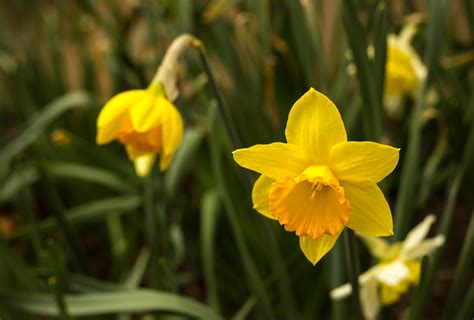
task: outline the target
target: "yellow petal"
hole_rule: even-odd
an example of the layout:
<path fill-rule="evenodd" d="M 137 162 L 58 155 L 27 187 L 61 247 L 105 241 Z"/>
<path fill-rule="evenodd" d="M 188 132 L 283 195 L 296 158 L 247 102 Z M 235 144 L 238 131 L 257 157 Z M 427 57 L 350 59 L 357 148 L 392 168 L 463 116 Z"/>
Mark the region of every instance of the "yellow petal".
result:
<path fill-rule="evenodd" d="M 314 265 L 331 249 L 334 245 L 340 234 L 331 236 L 329 235 L 324 235 L 316 239 L 312 239 L 308 237 L 300 237 L 300 247 L 307 259 Z"/>
<path fill-rule="evenodd" d="M 301 148 L 293 144 L 277 143 L 272 143 L 265 145 L 257 145 L 247 148 L 235 150 L 233 153 L 234 160 L 241 166 L 259 173 L 274 179 L 279 179 L 287 177 L 296 177 L 306 169 L 309 165 L 309 161 L 306 152 Z"/>
<path fill-rule="evenodd" d="M 98 144 L 104 144 L 110 142 L 115 138 L 115 134 L 122 126 L 124 122 L 128 117 L 130 107 L 141 100 L 144 96 L 146 92 L 145 90 L 130 90 L 118 94 L 109 100 L 102 109 L 97 120 L 97 135 L 96 139 Z"/>
<path fill-rule="evenodd" d="M 261 214 L 270 219 L 277 220 L 277 218 L 273 217 L 268 213 L 269 205 L 269 201 L 268 197 L 269 195 L 270 189 L 274 180 L 263 175 L 261 175 L 256 181 L 253 187 L 252 194 L 252 200 L 254 209 L 258 211 Z"/>
<path fill-rule="evenodd" d="M 163 155 L 168 156 L 173 156 L 175 152 L 178 148 L 182 140 L 183 134 L 183 121 L 181 116 L 179 112 L 174 105 L 167 100 L 162 98 L 160 102 L 163 109 L 162 136 L 162 148 Z"/>
<path fill-rule="evenodd" d="M 289 114 L 286 130 L 285 132 L 288 143 L 295 144 L 307 149 L 312 161 L 316 165 L 326 165 L 328 160 L 330 150 L 332 146 L 340 142 L 347 141 L 346 131 L 339 112 L 336 106 L 324 95 L 311 88 L 308 92 L 303 95 L 294 105 Z"/>
<path fill-rule="evenodd" d="M 160 104 L 162 97 L 147 91 L 147 93 L 139 102 L 135 104 L 131 107 L 130 112 L 133 128 L 138 132 L 144 132 L 158 126 L 162 122 L 163 110 Z"/>
<path fill-rule="evenodd" d="M 393 235 L 393 222 L 390 208 L 383 194 L 376 184 L 372 183 L 362 187 L 351 184 L 343 181 L 342 185 L 345 191 L 345 195 L 350 204 L 350 218 L 346 225 L 348 227 L 363 234 L 371 236 L 388 236 Z"/>
<path fill-rule="evenodd" d="M 146 154 L 141 156 L 140 156 L 135 159 L 134 162 L 135 169 L 137 176 L 143 177 L 148 175 L 151 171 L 156 157 L 154 154 Z"/>
<path fill-rule="evenodd" d="M 332 171 L 338 179 L 355 183 L 369 180 L 375 183 L 380 181 L 393 171 L 398 162 L 399 156 L 399 149 L 387 145 L 371 142 L 352 142 L 343 142 L 335 145 L 331 148 L 330 155 L 330 167 Z"/>

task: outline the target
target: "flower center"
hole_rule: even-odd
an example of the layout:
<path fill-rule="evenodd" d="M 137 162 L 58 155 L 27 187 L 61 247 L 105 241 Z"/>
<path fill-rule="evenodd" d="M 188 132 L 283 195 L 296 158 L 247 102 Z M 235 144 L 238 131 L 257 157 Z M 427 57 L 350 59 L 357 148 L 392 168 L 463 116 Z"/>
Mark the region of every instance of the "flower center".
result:
<path fill-rule="evenodd" d="M 269 193 L 269 214 L 277 218 L 287 231 L 294 232 L 299 236 L 306 236 L 315 239 L 325 234 L 332 235 L 338 234 L 350 218 L 350 207 L 349 202 L 345 197 L 344 190 L 327 166 L 310 166 L 300 176 L 295 179 L 288 177 L 284 179 L 273 182 L 272 186 Z"/>
<path fill-rule="evenodd" d="M 380 291 L 382 305 L 389 305 L 395 302 L 399 299 L 400 295 L 406 292 L 411 284 L 417 285 L 420 277 L 421 261 L 409 259 L 402 262 L 401 261 L 397 261 L 390 263 L 386 263 L 384 262 L 380 264 L 383 269 L 379 273 L 379 278 L 382 276 L 382 279 L 379 279 L 380 284 Z M 389 279 L 394 283 L 389 283 L 384 279 Z"/>
<path fill-rule="evenodd" d="M 145 132 L 137 132 L 133 127 L 130 117 L 129 116 L 120 129 L 116 132 L 115 136 L 122 144 L 130 146 L 145 153 L 153 153 L 158 154 L 161 149 L 161 126 L 155 127 Z"/>

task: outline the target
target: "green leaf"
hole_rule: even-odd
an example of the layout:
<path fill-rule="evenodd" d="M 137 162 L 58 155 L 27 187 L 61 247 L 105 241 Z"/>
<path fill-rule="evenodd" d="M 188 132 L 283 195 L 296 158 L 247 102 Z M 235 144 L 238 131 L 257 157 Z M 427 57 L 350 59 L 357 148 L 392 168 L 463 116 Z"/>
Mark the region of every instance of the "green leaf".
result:
<path fill-rule="evenodd" d="M 49 104 L 37 114 L 33 115 L 28 122 L 23 132 L 20 134 L 4 147 L 0 151 L 0 170 L 7 170 L 8 167 L 13 157 L 31 144 L 45 129 L 50 123 L 66 111 L 79 106 L 83 107 L 89 104 L 91 100 L 89 95 L 84 92 L 73 92 L 60 97 Z M 0 175 L 6 174 L 4 172 L 0 171 Z"/>
<path fill-rule="evenodd" d="M 120 292 L 109 292 L 78 294 L 64 296 L 68 314 L 74 317 L 133 312 L 146 312 L 150 311 L 167 312 L 178 314 L 201 319 L 223 319 L 208 307 L 191 299 L 177 295 L 163 292 L 145 289 Z M 59 312 L 53 295 L 36 293 L 11 293 L 1 292 L 0 297 L 4 305 L 31 314 L 47 316 L 58 316 Z"/>
<path fill-rule="evenodd" d="M 206 285 L 206 292 L 209 294 L 207 299 L 210 305 L 219 311 L 219 304 L 217 284 L 215 273 L 215 233 L 217 220 L 220 212 L 221 206 L 220 200 L 216 191 L 217 190 L 210 190 L 205 193 L 202 198 L 201 216 L 201 232 L 200 230 L 201 238 L 201 249 L 202 255 L 201 255 L 203 267 L 204 277 Z"/>
<path fill-rule="evenodd" d="M 78 225 L 102 219 L 107 215 L 120 214 L 126 212 L 130 212 L 138 208 L 141 204 L 141 199 L 137 196 L 120 196 L 118 197 L 113 197 L 91 202 L 68 210 L 66 212 L 66 217 L 71 225 Z M 48 218 L 38 224 L 38 230 L 44 232 L 57 227 L 56 219 Z M 26 226 L 18 229 L 16 234 L 12 237 L 14 238 L 26 235 L 30 232 L 30 227 Z"/>
<path fill-rule="evenodd" d="M 5 290 L 11 288 L 21 288 L 27 290 L 37 290 L 43 286 L 38 279 L 36 279 L 31 271 L 25 264 L 12 250 L 3 239 L 0 238 L 0 289 Z"/>
<path fill-rule="evenodd" d="M 452 283 L 445 308 L 443 314 L 443 319 L 452 319 L 459 307 L 459 301 L 462 301 L 462 289 L 466 284 L 466 279 L 472 279 L 473 274 L 472 265 L 474 258 L 473 254 L 474 250 L 474 212 L 472 212 L 470 222 L 464 239 L 460 257 L 459 257 Z"/>
<path fill-rule="evenodd" d="M 51 162 L 46 165 L 48 172 L 56 177 L 81 180 L 102 185 L 118 192 L 129 193 L 133 193 L 138 190 L 134 187 L 130 180 L 126 181 L 114 173 L 107 170 L 77 163 L 61 162 Z M 7 202 L 21 190 L 35 182 L 40 178 L 38 169 L 34 165 L 18 168 L 6 178 L 0 190 L 0 204 Z"/>
<path fill-rule="evenodd" d="M 130 180 L 126 181 L 113 173 L 101 168 L 96 168 L 94 167 L 76 163 L 58 162 L 51 162 L 53 163 L 48 163 L 46 169 L 50 171 L 50 173 L 57 177 L 70 178 L 92 182 L 103 185 L 120 192 L 129 193 L 137 190 L 131 185 Z"/>
<path fill-rule="evenodd" d="M 39 179 L 39 175 L 38 171 L 35 167 L 31 166 L 26 166 L 16 170 L 7 177 L 2 185 L 0 189 L 0 205 L 12 199 L 15 195 L 26 187 L 33 183 Z"/>
<path fill-rule="evenodd" d="M 377 96 L 374 76 L 371 70 L 367 53 L 367 45 L 366 32 L 358 20 L 355 5 L 353 0 L 346 0 L 343 6 L 343 20 L 346 31 L 348 41 L 353 55 L 354 63 L 357 69 L 357 74 L 360 90 L 364 104 L 365 112 L 366 116 L 361 118 L 364 120 L 364 130 L 368 138 L 372 140 L 378 140 L 381 136 L 381 126 L 380 107 L 377 103 Z"/>
<path fill-rule="evenodd" d="M 466 295 L 463 300 L 463 302 L 460 308 L 459 314 L 456 320 L 460 320 L 472 318 L 472 317 L 474 310 L 474 283 L 472 280 Z"/>
<path fill-rule="evenodd" d="M 373 60 L 374 68 L 375 91 L 377 98 L 377 102 L 380 107 L 383 103 L 384 85 L 386 64 L 387 46 L 387 37 L 389 26 L 387 5 L 385 1 L 383 0 L 377 4 L 375 15 L 374 30 L 374 62 Z M 380 112 L 380 108 L 377 109 L 379 114 Z M 380 118 L 380 114 L 375 115 Z"/>

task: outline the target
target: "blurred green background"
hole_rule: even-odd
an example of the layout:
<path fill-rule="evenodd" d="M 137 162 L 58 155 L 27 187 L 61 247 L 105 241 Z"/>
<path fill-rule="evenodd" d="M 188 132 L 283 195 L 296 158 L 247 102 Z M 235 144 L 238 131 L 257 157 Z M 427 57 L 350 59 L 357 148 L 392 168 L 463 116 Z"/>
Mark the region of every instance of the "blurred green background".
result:
<path fill-rule="evenodd" d="M 397 319 L 404 315 L 411 318 L 448 319 L 472 315 L 474 303 L 472 279 L 474 146 L 474 5 L 471 0 L 394 1 L 228 0 L 30 1 L 1 1 L 0 6 L 0 319 L 76 318 L 84 315 L 92 319 L 178 319 L 182 318 L 269 319 L 349 319 L 352 313 L 350 301 L 330 302 L 328 291 L 347 281 L 342 242 L 314 268 L 299 250 L 297 237 L 253 211 L 244 177 L 230 155 L 233 149 L 196 52 L 189 50 L 178 65 L 180 97 L 175 102 L 184 117 L 186 129 L 183 143 L 169 170 L 162 175 L 156 167 L 150 179 L 137 178 L 121 144 L 95 145 L 96 117 L 106 101 L 118 92 L 147 86 L 172 39 L 184 32 L 192 33 L 204 42 L 216 80 L 231 113 L 244 146 L 283 140 L 287 115 L 293 103 L 311 86 L 329 96 L 340 109 L 350 140 L 376 140 L 401 148 L 399 167 L 381 186 L 394 213 L 395 239 L 403 239 L 407 231 L 431 212 L 439 218 L 432 232 L 447 234 L 446 246 L 425 262 L 420 290 L 414 289 L 396 304 L 383 310 L 382 319 Z M 426 87 L 418 98 L 404 98 L 399 117 L 389 117 L 382 107 L 384 58 L 387 33 L 397 33 L 414 14 L 421 23 L 412 43 L 429 71 Z M 372 264 L 363 245 L 359 245 L 362 272 Z M 429 107 L 424 104 L 428 88 L 437 92 L 438 102 Z M 366 50 L 370 43 L 374 45 L 376 58 L 368 61 Z M 145 211 L 156 210 L 158 221 L 150 221 Z M 347 71 L 350 64 L 357 65 L 356 76 Z M 152 232 L 159 234 L 155 243 L 149 241 Z"/>

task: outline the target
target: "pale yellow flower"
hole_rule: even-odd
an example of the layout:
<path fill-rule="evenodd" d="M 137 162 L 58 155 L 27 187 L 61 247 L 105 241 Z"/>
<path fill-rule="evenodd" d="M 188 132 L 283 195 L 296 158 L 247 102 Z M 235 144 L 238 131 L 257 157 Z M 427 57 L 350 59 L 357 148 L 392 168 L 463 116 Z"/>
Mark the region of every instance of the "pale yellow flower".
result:
<path fill-rule="evenodd" d="M 416 24 L 411 23 L 404 26 L 399 35 L 393 34 L 388 34 L 387 53 L 385 76 L 384 105 L 387 113 L 392 116 L 397 116 L 401 110 L 400 108 L 403 97 L 408 96 L 416 98 L 427 76 L 427 69 L 411 44 L 411 40 L 416 32 Z"/>
<path fill-rule="evenodd" d="M 364 315 L 366 319 L 375 319 L 379 311 L 381 305 L 388 305 L 398 301 L 401 295 L 407 291 L 411 285 L 417 285 L 420 278 L 421 257 L 431 253 L 444 243 L 444 235 L 439 235 L 433 238 L 425 239 L 429 231 L 430 227 L 435 220 L 434 215 L 428 215 L 422 222 L 409 232 L 406 238 L 403 242 L 398 242 L 391 244 L 379 238 L 370 237 L 362 235 L 359 235 L 367 246 L 370 252 L 379 262 L 359 277 L 359 282 L 361 286 L 361 302 Z M 340 299 L 348 296 L 351 292 L 351 285 L 348 283 L 331 291 L 330 295 L 334 299 Z"/>
<path fill-rule="evenodd" d="M 345 226 L 365 234 L 376 236 L 385 236 L 393 234 L 392 218 L 389 206 L 377 184 L 394 169 L 398 161 L 399 149 L 372 142 L 348 142 L 343 122 L 336 106 L 324 95 L 311 88 L 294 105 L 290 112 L 285 133 L 287 143 L 272 143 L 233 151 L 234 160 L 241 166 L 257 172 L 262 175 L 255 183 L 252 194 L 253 203 L 256 210 L 267 217 L 277 220 L 287 231 L 296 233 L 300 238 L 300 246 L 307 259 L 315 264 L 332 248 Z"/>

